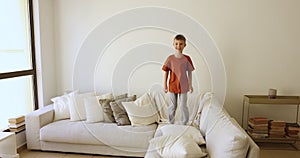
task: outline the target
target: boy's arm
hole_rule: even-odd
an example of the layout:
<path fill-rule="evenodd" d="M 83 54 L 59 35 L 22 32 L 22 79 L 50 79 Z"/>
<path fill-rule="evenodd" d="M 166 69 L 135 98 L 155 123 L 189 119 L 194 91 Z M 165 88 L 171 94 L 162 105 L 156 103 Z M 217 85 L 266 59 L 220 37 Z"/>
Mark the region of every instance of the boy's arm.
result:
<path fill-rule="evenodd" d="M 168 91 L 168 87 L 167 83 L 169 72 L 170 71 L 165 71 L 164 80 L 164 90 L 166 94 Z"/>
<path fill-rule="evenodd" d="M 193 92 L 192 79 L 192 71 L 188 71 L 188 76 L 189 90 L 191 94 Z"/>

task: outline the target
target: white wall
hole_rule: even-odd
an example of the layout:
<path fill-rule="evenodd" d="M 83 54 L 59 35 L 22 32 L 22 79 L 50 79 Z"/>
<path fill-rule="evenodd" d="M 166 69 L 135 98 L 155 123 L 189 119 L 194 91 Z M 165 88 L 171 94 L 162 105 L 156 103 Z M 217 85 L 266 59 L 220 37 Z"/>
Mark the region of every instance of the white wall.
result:
<path fill-rule="evenodd" d="M 37 63 L 36 64 L 37 67 L 38 85 L 39 106 L 43 106 L 51 103 L 50 99 L 57 95 L 56 82 L 56 65 L 54 41 L 54 30 L 53 7 L 53 1 L 45 0 L 33 0 L 34 21 L 35 25 L 34 26 L 35 32 L 36 54 Z"/>
<path fill-rule="evenodd" d="M 203 1 L 191 0 L 187 1 L 173 0 L 103 0 L 54 0 L 52 13 L 43 10 L 40 16 L 40 21 L 53 18 L 54 30 L 48 25 L 40 25 L 42 33 L 53 32 L 41 44 L 42 48 L 42 54 L 47 54 L 47 51 L 53 51 L 48 41 L 54 40 L 55 54 L 47 55 L 51 58 L 55 57 L 55 64 L 44 64 L 43 70 L 47 71 L 57 82 L 45 81 L 43 85 L 48 94 L 44 94 L 44 99 L 48 99 L 54 91 L 58 95 L 67 90 L 73 89 L 73 68 L 78 54 L 84 42 L 97 27 L 118 13 L 135 8 L 149 6 L 164 7 L 172 9 L 190 17 L 202 25 L 210 34 L 215 41 L 221 53 L 225 66 L 227 78 L 227 89 L 225 106 L 231 115 L 241 122 L 243 94 L 267 94 L 269 88 L 277 88 L 279 95 L 300 95 L 300 74 L 298 69 L 300 65 L 299 43 L 300 39 L 300 1 L 296 0 L 285 1 L 281 0 L 254 0 L 250 1 L 230 0 L 225 1 L 219 0 Z M 129 32 L 119 37 L 105 48 L 103 58 L 108 64 L 112 61 L 111 66 L 104 70 L 101 61 L 95 70 L 86 70 L 94 72 L 96 81 L 110 81 L 111 76 L 108 72 L 126 52 L 122 52 L 109 56 L 117 51 L 125 50 L 142 43 L 152 41 L 171 45 L 173 34 L 167 31 L 153 29 Z M 198 91 L 211 90 L 209 71 L 202 63 L 205 59 L 193 48 L 190 43 L 186 51 L 196 60 L 198 65 L 194 77 Z M 95 90 L 103 92 L 109 91 L 110 84 L 95 82 Z M 141 83 L 132 84 L 132 80 L 136 82 L 143 73 L 142 71 L 135 71 L 136 76 L 132 76 L 128 84 L 135 85 L 145 88 Z M 289 116 L 291 111 L 285 111 L 285 108 L 278 108 L 271 113 L 281 113 L 285 116 Z M 39 8 L 47 8 L 51 0 L 42 0 Z M 156 73 L 154 78 L 158 81 L 162 74 Z M 149 84 L 148 77 L 145 75 L 145 83 Z M 269 113 L 270 108 L 264 108 L 265 113 Z M 49 61 L 45 57 L 42 63 Z M 53 67 L 56 73 L 52 76 Z M 150 70 L 146 65 L 143 69 Z"/>

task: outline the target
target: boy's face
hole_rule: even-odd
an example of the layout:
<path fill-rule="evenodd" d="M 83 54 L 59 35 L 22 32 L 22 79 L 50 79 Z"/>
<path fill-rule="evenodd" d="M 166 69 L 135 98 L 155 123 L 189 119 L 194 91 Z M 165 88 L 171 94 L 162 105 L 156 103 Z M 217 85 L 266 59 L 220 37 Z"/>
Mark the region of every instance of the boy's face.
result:
<path fill-rule="evenodd" d="M 180 53 L 182 53 L 183 49 L 185 48 L 186 44 L 184 40 L 178 40 L 174 39 L 173 45 L 176 51 Z"/>

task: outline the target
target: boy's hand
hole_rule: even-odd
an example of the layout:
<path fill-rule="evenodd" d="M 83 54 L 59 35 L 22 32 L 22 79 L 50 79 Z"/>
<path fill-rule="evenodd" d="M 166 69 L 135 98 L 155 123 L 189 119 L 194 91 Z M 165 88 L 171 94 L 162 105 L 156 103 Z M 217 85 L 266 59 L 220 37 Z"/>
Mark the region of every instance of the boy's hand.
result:
<path fill-rule="evenodd" d="M 193 91 L 193 87 L 191 85 L 189 88 L 190 93 L 194 92 Z"/>
<path fill-rule="evenodd" d="M 168 91 L 168 87 L 166 86 L 164 86 L 164 92 L 167 93 Z"/>

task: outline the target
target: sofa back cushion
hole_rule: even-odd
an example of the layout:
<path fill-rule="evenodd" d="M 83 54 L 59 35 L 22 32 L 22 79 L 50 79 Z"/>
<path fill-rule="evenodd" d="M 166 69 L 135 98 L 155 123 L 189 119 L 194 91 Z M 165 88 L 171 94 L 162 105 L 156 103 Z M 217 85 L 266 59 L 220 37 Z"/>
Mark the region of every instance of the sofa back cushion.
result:
<path fill-rule="evenodd" d="M 248 137 L 249 145 L 249 146 L 246 157 L 249 158 L 256 158 L 260 156 L 260 150 L 258 146 L 246 132 L 238 123 L 234 118 L 231 118 L 231 122 L 242 132 Z"/>
<path fill-rule="evenodd" d="M 169 93 L 166 93 L 162 91 L 153 91 L 149 93 L 151 97 L 154 101 L 157 107 L 161 123 L 162 122 L 167 122 L 168 120 L 168 109 L 170 102 L 170 98 Z M 187 100 L 187 104 L 189 111 L 189 124 L 193 123 L 194 120 L 196 115 L 202 110 L 201 102 L 205 94 L 211 94 L 211 92 L 200 93 L 194 92 L 192 93 L 188 93 Z M 175 121 L 180 121 L 181 119 L 181 111 L 177 109 L 175 117 Z M 199 108 L 200 106 L 200 110 L 199 112 Z"/>
<path fill-rule="evenodd" d="M 211 158 L 220 158 L 218 157 L 227 158 L 241 158 L 246 157 L 249 146 L 249 140 L 246 133 L 240 129 L 237 125 L 238 124 L 234 122 L 235 120 L 231 118 L 227 115 L 227 113 L 222 110 L 219 114 L 220 117 L 217 120 L 213 126 L 212 129 L 206 132 L 206 146 L 209 154 Z"/>
<path fill-rule="evenodd" d="M 196 143 L 200 145 L 205 144 L 205 141 L 199 130 L 199 129 L 196 128 L 192 126 L 180 125 L 170 124 L 168 124 L 163 126 L 158 129 L 162 134 L 163 135 L 170 135 L 176 137 L 189 137 L 193 139 Z"/>
<path fill-rule="evenodd" d="M 152 147 L 156 150 L 159 155 L 157 155 L 157 157 L 178 158 L 188 158 L 192 157 L 195 158 L 206 157 L 206 153 L 202 151 L 198 144 L 190 137 L 182 136 L 184 137 L 179 137 L 171 135 L 162 135 L 164 136 L 156 137 L 154 138 L 149 141 Z M 148 157 L 155 157 L 154 155 L 152 156 L 145 156 Z"/>
<path fill-rule="evenodd" d="M 221 113 L 224 113 L 223 108 L 223 107 L 219 102 L 216 97 L 212 96 L 210 100 L 206 102 L 203 106 L 203 108 L 201 112 L 200 119 L 200 123 L 199 128 L 202 135 L 205 136 L 214 126 L 219 118 L 220 116 L 221 118 Z"/>

